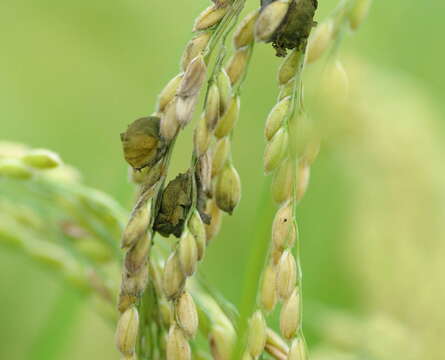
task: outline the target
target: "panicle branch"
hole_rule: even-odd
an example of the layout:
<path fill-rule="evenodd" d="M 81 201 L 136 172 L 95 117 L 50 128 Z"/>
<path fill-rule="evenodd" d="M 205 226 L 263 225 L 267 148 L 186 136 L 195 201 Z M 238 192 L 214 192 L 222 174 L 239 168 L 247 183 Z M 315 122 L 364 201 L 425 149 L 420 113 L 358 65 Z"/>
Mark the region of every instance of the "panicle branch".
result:
<path fill-rule="evenodd" d="M 140 119 L 129 127 L 126 133 L 122 134 L 125 157 L 135 171 L 143 169 L 144 175 L 138 179 L 141 184 L 137 201 L 124 234 L 122 246 L 127 252 L 125 257 L 119 308 L 124 315 L 126 311 L 138 311 L 138 304 L 147 285 L 149 252 L 155 230 L 166 236 L 172 233 L 180 238 L 173 251 L 166 261 L 162 279 L 164 296 L 170 301 L 172 308 L 171 325 L 167 336 L 166 353 L 167 359 L 191 359 L 191 351 L 187 341 L 195 336 L 198 325 L 198 320 L 193 299 L 185 289 L 186 281 L 195 271 L 198 260 L 203 258 L 207 241 L 204 221 L 209 221 L 205 211 L 206 199 L 211 190 L 211 170 L 208 156 L 204 156 L 208 146 L 208 134 L 214 130 L 220 117 L 220 100 L 218 87 L 210 80 L 205 101 L 205 110 L 195 133 L 195 153 L 191 169 L 185 174 L 181 174 L 162 191 L 174 142 L 180 129 L 184 128 L 192 119 L 201 89 L 207 76 L 208 60 L 218 40 L 224 33 L 227 27 L 242 8 L 244 1 L 237 0 L 232 2 L 218 2 L 204 10 L 196 20 L 194 27 L 195 36 L 187 45 L 181 60 L 181 72 L 171 80 L 160 94 L 156 113 L 152 117 Z M 136 341 L 128 352 L 121 352 L 126 356 L 133 356 L 136 351 Z"/>
<path fill-rule="evenodd" d="M 316 61 L 334 42 L 338 43 L 347 25 L 352 29 L 356 29 L 369 8 L 370 1 L 359 0 L 342 2 L 334 14 L 309 36 L 311 29 L 315 24 L 312 19 L 317 5 L 316 1 L 308 0 L 299 2 L 278 0 L 265 2 L 255 26 L 255 38 L 260 41 L 272 42 L 277 51 L 277 56 L 284 56 L 287 47 L 293 49 L 283 62 L 278 72 L 278 80 L 280 91 L 277 104 L 273 107 L 266 121 L 265 136 L 267 143 L 264 156 L 264 170 L 266 174 L 273 173 L 272 186 L 272 197 L 279 207 L 273 222 L 269 255 L 262 275 L 259 299 L 261 310 L 257 310 L 250 319 L 247 347 L 244 357 L 255 359 L 268 347 L 264 339 L 265 320 L 263 315 L 273 311 L 278 301 L 282 303 L 280 318 L 280 327 L 281 335 L 290 342 L 289 352 L 284 352 L 283 359 L 297 359 L 302 360 L 307 358 L 306 347 L 301 325 L 302 321 L 300 251 L 300 242 L 296 220 L 296 208 L 306 191 L 309 182 L 310 168 L 318 153 L 319 141 L 317 134 L 312 130 L 303 107 L 303 96 L 302 75 L 304 64 Z M 295 258 L 291 249 L 297 248 Z M 290 28 L 295 30 L 294 35 L 289 32 Z"/>

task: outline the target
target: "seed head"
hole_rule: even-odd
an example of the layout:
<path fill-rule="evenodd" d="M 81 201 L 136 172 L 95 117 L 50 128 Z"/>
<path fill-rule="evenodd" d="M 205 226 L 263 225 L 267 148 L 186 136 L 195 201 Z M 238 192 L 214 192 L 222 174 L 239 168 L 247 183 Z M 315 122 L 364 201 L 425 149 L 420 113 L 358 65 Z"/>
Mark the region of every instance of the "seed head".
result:
<path fill-rule="evenodd" d="M 278 167 L 281 163 L 285 154 L 288 149 L 288 134 L 286 130 L 282 128 L 280 128 L 273 137 L 266 147 L 264 157 L 264 168 L 266 175 Z"/>
<path fill-rule="evenodd" d="M 232 99 L 229 107 L 220 120 L 217 127 L 215 131 L 215 135 L 217 138 L 221 138 L 230 134 L 239 116 L 240 104 L 240 97 L 235 95 Z"/>
<path fill-rule="evenodd" d="M 193 235 L 189 231 L 185 231 L 181 237 L 179 244 L 179 260 L 181 269 L 185 276 L 191 276 L 195 272 L 198 259 L 198 253 L 196 241 Z"/>
<path fill-rule="evenodd" d="M 283 249 L 279 249 L 279 248 L 272 247 L 270 256 L 274 265 L 277 266 L 279 262 L 284 251 Z"/>
<path fill-rule="evenodd" d="M 261 311 L 257 310 L 254 314 L 250 320 L 249 328 L 248 343 L 248 349 L 250 354 L 254 359 L 261 355 L 263 351 L 266 344 L 266 323 Z"/>
<path fill-rule="evenodd" d="M 197 125 L 194 134 L 194 144 L 195 150 L 197 157 L 200 157 L 204 155 L 207 151 L 209 147 L 211 139 L 211 134 L 208 129 L 206 121 L 205 116 L 202 116 Z"/>
<path fill-rule="evenodd" d="M 178 121 L 177 112 L 177 103 L 180 99 L 174 99 L 165 107 L 165 112 L 162 117 L 160 124 L 160 132 L 162 137 L 166 142 L 170 142 L 174 138 L 178 132 L 180 125 Z"/>
<path fill-rule="evenodd" d="M 167 298 L 171 299 L 179 295 L 184 287 L 185 279 L 185 275 L 181 269 L 179 259 L 177 253 L 173 252 L 169 257 L 166 262 L 164 270 L 163 279 L 163 284 L 164 292 Z"/>
<path fill-rule="evenodd" d="M 186 69 L 182 82 L 177 94 L 178 98 L 177 105 L 177 119 L 181 126 L 185 126 L 191 119 L 198 95 L 206 76 L 206 66 L 202 54 L 193 59 Z"/>
<path fill-rule="evenodd" d="M 358 0 L 354 2 L 349 15 L 349 22 L 352 30 L 357 30 L 359 26 L 363 23 L 368 14 L 370 7 L 372 3 L 372 0 Z"/>
<path fill-rule="evenodd" d="M 289 351 L 289 349 L 286 342 L 279 335 L 269 328 L 267 330 L 267 342 L 266 347 L 271 347 L 278 350 L 282 353 L 287 354 Z"/>
<path fill-rule="evenodd" d="M 334 28 L 333 23 L 331 20 L 325 22 L 318 26 L 310 37 L 307 52 L 307 62 L 312 63 L 319 59 L 327 49 L 331 43 Z"/>
<path fill-rule="evenodd" d="M 255 10 L 247 15 L 240 23 L 235 31 L 233 41 L 234 39 L 234 45 L 235 49 L 241 48 L 250 44 L 254 41 L 254 32 L 255 24 L 259 14 L 259 10 Z"/>
<path fill-rule="evenodd" d="M 162 289 L 163 279 L 164 263 L 160 261 L 154 261 L 154 258 L 152 262 L 151 260 L 149 265 L 151 280 L 153 284 L 153 285 L 157 287 L 157 289 Z M 161 296 L 164 294 L 160 293 L 158 298 L 162 298 L 161 297 L 166 301 L 165 297 Z"/>
<path fill-rule="evenodd" d="M 187 340 L 184 335 L 183 331 L 176 325 L 172 325 L 170 328 L 167 339 L 166 354 L 166 360 L 191 360 L 191 351 L 190 346 Z"/>
<path fill-rule="evenodd" d="M 178 323 L 180 327 L 188 338 L 194 338 L 197 332 L 198 328 L 198 315 L 195 303 L 193 299 L 189 293 L 185 292 L 180 296 L 176 305 L 176 318 Z"/>
<path fill-rule="evenodd" d="M 118 322 L 116 333 L 116 344 L 118 349 L 122 354 L 126 356 L 130 356 L 134 354 L 138 334 L 139 322 L 139 317 L 137 309 L 134 307 L 130 307 L 122 314 Z"/>
<path fill-rule="evenodd" d="M 280 67 L 278 74 L 278 81 L 281 86 L 289 82 L 295 75 L 304 58 L 303 52 L 298 49 L 294 49 L 286 58 Z"/>
<path fill-rule="evenodd" d="M 184 75 L 183 73 L 180 73 L 170 80 L 161 92 L 158 98 L 158 107 L 157 107 L 159 112 L 163 112 L 168 104 L 174 99 L 178 90 Z"/>
<path fill-rule="evenodd" d="M 220 98 L 218 86 L 216 84 L 212 84 L 209 89 L 209 90 L 205 107 L 205 113 L 206 123 L 209 130 L 212 131 L 214 130 L 218 122 L 220 113 Z"/>
<path fill-rule="evenodd" d="M 189 97 L 178 97 L 176 103 L 176 117 L 179 125 L 183 128 L 192 120 L 196 105 L 198 99 L 198 95 L 194 95 Z"/>
<path fill-rule="evenodd" d="M 292 206 L 288 203 L 282 206 L 278 211 L 275 217 L 272 228 L 272 241 L 275 248 L 283 250 L 287 247 L 292 247 L 296 239 L 297 235 L 297 227 L 293 219 L 292 212 Z"/>
<path fill-rule="evenodd" d="M 205 226 L 206 230 L 207 244 L 210 240 L 216 236 L 219 231 L 221 226 L 222 216 L 222 212 L 217 205 L 215 200 L 212 200 L 208 202 L 207 207 L 207 213 L 210 215 L 211 219 L 210 224 L 209 224 Z"/>
<path fill-rule="evenodd" d="M 132 272 L 125 268 L 122 278 L 121 291 L 121 295 L 132 295 L 136 300 L 146 287 L 148 280 L 148 266 L 144 263 L 145 266 L 141 266 L 136 270 Z M 120 310 L 122 311 L 126 310 L 129 307 L 127 306 L 123 308 Z"/>
<path fill-rule="evenodd" d="M 151 213 L 152 203 L 151 199 L 141 199 L 136 205 L 131 214 L 129 220 L 123 233 L 121 245 L 122 248 L 129 248 L 133 246 L 136 242 L 143 238 L 146 234 L 150 223 L 151 217 Z"/>
<path fill-rule="evenodd" d="M 235 335 L 236 335 L 234 330 L 225 326 L 216 325 L 212 329 L 209 336 L 210 338 L 210 346 L 213 359 L 218 360 L 229 360 L 232 352 L 233 344 L 234 346 Z"/>
<path fill-rule="evenodd" d="M 197 210 L 195 210 L 192 215 L 189 221 L 188 226 L 190 232 L 193 236 L 196 242 L 197 250 L 197 257 L 199 261 L 204 257 L 206 246 L 206 233 L 204 224 Z"/>
<path fill-rule="evenodd" d="M 280 90 L 278 98 L 279 102 L 280 101 L 285 98 L 293 95 L 295 87 L 295 82 L 297 78 L 298 77 L 295 77 L 285 84 L 281 86 L 280 85 Z"/>
<path fill-rule="evenodd" d="M 165 152 L 164 142 L 160 135 L 160 119 L 157 117 L 145 117 L 137 120 L 130 124 L 126 132 L 121 134 L 121 138 L 125 159 L 133 168 L 139 170 L 147 166 L 151 167 L 162 157 Z"/>
<path fill-rule="evenodd" d="M 194 31 L 204 30 L 209 28 L 219 23 L 225 15 L 229 9 L 229 6 L 224 6 L 212 5 L 202 12 L 196 20 L 193 30 Z"/>
<path fill-rule="evenodd" d="M 289 132 L 294 134 L 295 138 L 292 142 L 290 151 L 294 154 L 296 154 L 299 159 L 304 152 L 307 144 L 317 138 L 318 134 L 313 121 L 310 120 L 305 112 L 301 111 L 296 113 L 289 121 L 288 124 Z"/>
<path fill-rule="evenodd" d="M 135 295 L 123 293 L 122 290 L 119 294 L 118 303 L 118 309 L 120 313 L 124 312 L 127 309 L 132 306 L 136 305 L 138 299 Z"/>
<path fill-rule="evenodd" d="M 255 31 L 255 37 L 257 41 L 269 41 L 284 19 L 288 11 L 289 7 L 289 0 L 279 0 L 271 3 L 262 9 L 258 18 L 256 22 Z"/>
<path fill-rule="evenodd" d="M 128 168 L 128 177 L 130 181 L 136 184 L 142 184 L 149 173 L 150 172 L 148 168 L 145 168 L 139 171 L 134 169 L 130 166 Z"/>
<path fill-rule="evenodd" d="M 43 170 L 48 169 L 52 169 L 58 167 L 62 162 L 58 154 L 55 153 L 48 150 L 42 149 L 34 149 L 25 154 L 22 158 L 22 160 L 25 164 L 37 169 L 41 169 Z"/>
<path fill-rule="evenodd" d="M 211 174 L 212 170 L 211 155 L 209 151 L 207 151 L 199 157 L 196 170 L 197 184 L 198 186 L 198 201 L 197 207 L 202 216 L 205 209 L 204 204 L 199 203 L 199 201 L 205 202 L 208 197 L 211 197 L 212 191 L 212 181 Z M 199 199 L 200 195 L 202 199 Z"/>
<path fill-rule="evenodd" d="M 231 81 L 232 85 L 236 84 L 242 77 L 244 75 L 249 57 L 251 52 L 251 46 L 246 46 L 248 47 L 241 48 L 236 51 L 230 60 L 228 65 L 226 71 Z"/>
<path fill-rule="evenodd" d="M 167 327 L 171 324 L 172 318 L 171 304 L 163 297 L 159 297 L 159 310 L 161 317 L 162 322 L 165 327 Z"/>
<path fill-rule="evenodd" d="M 206 32 L 202 32 L 195 36 L 187 45 L 182 57 L 181 62 L 181 67 L 184 72 L 188 67 L 188 66 L 194 58 L 203 53 L 210 39 L 211 32 L 207 31 Z"/>
<path fill-rule="evenodd" d="M 262 306 L 265 311 L 270 312 L 274 309 L 277 301 L 276 286 L 276 272 L 274 264 L 268 264 L 264 272 L 262 280 L 261 295 L 261 302 Z"/>
<path fill-rule="evenodd" d="M 226 136 L 219 140 L 216 145 L 213 156 L 212 167 L 212 177 L 219 175 L 227 161 L 228 157 L 230 153 L 230 149 L 231 145 L 230 138 Z"/>
<path fill-rule="evenodd" d="M 224 114 L 228 108 L 231 102 L 232 98 L 232 90 L 231 81 L 229 77 L 224 69 L 222 69 L 219 74 L 217 79 L 217 83 L 219 91 L 220 103 L 220 115 Z"/>
<path fill-rule="evenodd" d="M 274 106 L 270 112 L 266 121 L 265 130 L 265 137 L 269 142 L 281 127 L 286 116 L 288 112 L 291 99 L 291 97 L 286 97 L 279 102 Z"/>
<path fill-rule="evenodd" d="M 233 210 L 238 204 L 240 200 L 241 194 L 241 184 L 239 176 L 234 166 L 230 164 L 226 164 L 220 175 L 217 180 L 216 185 L 215 194 L 216 198 L 216 202 L 219 208 L 227 213 L 232 214 Z"/>
<path fill-rule="evenodd" d="M 290 347 L 289 353 L 287 359 L 288 360 L 307 360 L 307 356 L 305 343 L 304 342 L 301 338 L 296 338 L 298 339 L 294 339 Z"/>
<path fill-rule="evenodd" d="M 291 198 L 294 185 L 295 180 L 296 181 L 294 171 L 296 169 L 296 165 L 293 165 L 291 158 L 286 158 L 281 164 L 274 175 L 272 183 L 272 192 L 274 200 L 279 204 Z"/>
<path fill-rule="evenodd" d="M 165 165 L 163 161 L 159 160 L 154 165 L 150 167 L 146 167 L 140 170 L 136 170 L 130 167 L 132 174 L 132 180 L 136 183 L 140 184 L 144 184 L 144 186 L 140 188 L 142 190 L 143 188 L 147 189 L 149 188 L 159 181 L 164 170 Z"/>
<path fill-rule="evenodd" d="M 292 294 L 285 302 L 281 310 L 280 317 L 280 328 L 282 336 L 287 339 L 294 337 L 300 326 L 300 297 L 296 288 Z"/>
<path fill-rule="evenodd" d="M 20 160 L 14 159 L 0 159 L 0 177 L 4 176 L 16 179 L 25 180 L 31 178 L 33 174 L 31 170 L 23 164 Z"/>
<path fill-rule="evenodd" d="M 291 295 L 294 289 L 297 282 L 297 268 L 294 256 L 290 253 L 289 249 L 283 252 L 283 253 L 277 267 L 277 276 L 276 280 L 277 290 L 278 296 L 282 299 L 288 299 Z"/>
<path fill-rule="evenodd" d="M 127 253 L 125 257 L 125 265 L 126 269 L 130 272 L 134 272 L 138 270 L 142 266 L 146 264 L 146 260 L 148 256 L 152 243 L 151 237 L 148 232 L 140 238 L 136 243 Z"/>

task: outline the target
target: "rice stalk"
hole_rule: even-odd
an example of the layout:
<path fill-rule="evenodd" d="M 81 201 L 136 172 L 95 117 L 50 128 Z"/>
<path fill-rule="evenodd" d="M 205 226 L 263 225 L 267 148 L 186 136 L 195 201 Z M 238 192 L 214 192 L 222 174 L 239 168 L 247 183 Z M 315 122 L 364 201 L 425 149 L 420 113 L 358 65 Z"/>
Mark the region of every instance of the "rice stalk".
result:
<path fill-rule="evenodd" d="M 136 306 L 146 286 L 148 274 L 148 255 L 155 229 L 165 236 L 172 232 L 181 239 L 166 262 L 163 278 L 164 293 L 171 302 L 175 313 L 167 340 L 167 349 L 166 354 L 168 359 L 186 359 L 192 357 L 187 338 L 194 338 L 197 326 L 197 318 L 194 314 L 194 301 L 188 294 L 183 292 L 186 278 L 194 273 L 199 255 L 202 259 L 204 246 L 202 239 L 198 239 L 185 227 L 197 207 L 197 196 L 205 196 L 202 192 L 206 176 L 204 159 L 198 159 L 200 154 L 205 151 L 207 128 L 215 127 L 219 117 L 219 96 L 218 89 L 210 83 L 206 94 L 204 115 L 197 128 L 203 130 L 195 135 L 195 148 L 191 169 L 168 184 L 161 194 L 175 139 L 180 129 L 186 126 L 192 118 L 201 88 L 206 78 L 208 61 L 218 39 L 222 36 L 233 19 L 243 7 L 244 1 L 218 3 L 205 10 L 196 20 L 194 30 L 200 32 L 187 46 L 181 61 L 181 67 L 184 73 L 177 76 L 167 85 L 160 95 L 157 113 L 152 117 L 140 119 L 131 125 L 122 137 L 126 159 L 135 170 L 147 168 L 137 201 L 123 238 L 123 247 L 129 249 L 126 256 L 119 306 L 121 313 Z M 172 205 L 167 194 L 173 199 L 177 198 L 181 187 L 185 203 Z M 181 206 L 186 206 L 187 211 L 178 217 L 174 213 Z M 127 356 L 134 356 L 136 346 L 123 353 Z M 202 214 L 195 214 L 194 226 L 199 226 L 199 221 Z M 184 315 L 183 307 L 189 310 L 188 316 Z M 195 179 L 198 161 L 200 171 Z M 161 210 L 162 218 L 156 213 Z M 160 201 L 161 207 L 157 208 Z"/>
<path fill-rule="evenodd" d="M 287 359 L 307 359 L 307 352 L 302 327 L 302 273 L 300 263 L 300 242 L 296 217 L 297 204 L 301 201 L 307 189 L 310 175 L 310 167 L 318 154 L 320 141 L 307 117 L 303 104 L 303 93 L 302 76 L 305 63 L 311 63 L 318 59 L 329 45 L 335 40 L 337 48 L 346 24 L 358 25 L 356 9 L 362 6 L 356 2 L 342 2 L 336 12 L 309 37 L 310 29 L 312 27 L 313 5 L 309 2 L 297 5 L 287 2 L 273 1 L 264 7 L 256 25 L 256 36 L 258 40 L 267 41 L 273 40 L 278 56 L 282 56 L 292 37 L 286 33 L 286 28 L 295 28 L 294 24 L 285 24 L 295 19 L 305 19 L 307 25 L 300 23 L 299 28 L 304 36 L 298 39 L 295 47 L 282 63 L 278 73 L 280 92 L 277 105 L 272 109 L 266 121 L 265 134 L 267 144 L 264 156 L 264 169 L 266 174 L 273 173 L 272 188 L 273 199 L 280 206 L 273 223 L 272 236 L 268 259 L 263 272 L 259 300 L 262 311 L 258 309 L 250 319 L 249 334 L 245 357 L 256 359 L 262 352 L 261 345 L 265 344 L 260 326 L 265 328 L 263 313 L 271 312 L 279 301 L 283 303 L 280 313 L 280 330 L 283 337 L 291 342 Z M 297 249 L 297 258 L 291 253 L 294 245 Z M 363 19 L 361 12 L 360 21 Z"/>

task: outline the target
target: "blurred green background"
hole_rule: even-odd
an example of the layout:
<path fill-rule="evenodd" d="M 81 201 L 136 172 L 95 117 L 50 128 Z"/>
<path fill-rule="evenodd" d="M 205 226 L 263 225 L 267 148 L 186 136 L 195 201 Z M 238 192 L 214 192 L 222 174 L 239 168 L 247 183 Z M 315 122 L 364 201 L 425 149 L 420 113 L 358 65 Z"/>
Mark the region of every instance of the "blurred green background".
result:
<path fill-rule="evenodd" d="M 445 51 L 442 45 L 444 3 L 438 0 L 424 1 L 374 1 L 369 18 L 356 34 L 345 39 L 341 52 L 343 57 L 372 70 L 356 86 L 372 87 L 367 103 L 376 117 L 359 131 L 362 138 L 387 139 L 383 145 L 374 140 L 367 151 L 370 157 L 381 151 L 381 159 L 394 173 L 390 183 L 378 162 L 372 169 L 353 147 L 344 149 L 343 136 L 337 136 L 324 147 L 313 169 L 310 189 L 299 210 L 305 287 L 306 325 L 309 343 L 315 347 L 322 342 L 322 333 L 316 329 L 321 307 L 345 311 L 362 317 L 383 309 L 404 326 L 419 329 L 426 314 L 415 321 L 394 306 L 383 307 L 398 280 L 390 276 L 405 267 L 424 274 L 418 279 L 411 278 L 408 286 L 396 298 L 401 307 L 407 299 L 419 292 L 436 292 L 434 286 L 415 289 L 421 281 L 441 286 L 443 267 L 427 268 L 428 258 L 415 264 L 399 257 L 411 239 L 397 243 L 400 249 L 384 243 L 370 250 L 365 247 L 376 239 L 388 239 L 388 227 L 393 226 L 393 215 L 412 208 L 410 223 L 435 221 L 437 232 L 406 232 L 421 244 L 429 243 L 428 252 L 437 256 L 438 242 L 426 241 L 441 234 L 443 191 L 440 185 L 443 132 L 445 80 Z M 209 3 L 203 0 L 177 1 L 150 1 L 146 0 L 106 1 L 2 0 L 0 4 L 0 139 L 21 142 L 34 147 L 45 147 L 59 153 L 64 160 L 81 170 L 85 183 L 108 193 L 129 209 L 133 201 L 134 187 L 127 179 L 127 167 L 122 158 L 119 135 L 132 120 L 153 111 L 158 93 L 169 79 L 177 73 L 179 60 L 195 17 Z M 7 248 L 0 249 L 0 359 L 117 359 L 112 332 L 76 293 L 50 274 L 36 266 L 26 257 Z M 276 70 L 281 60 L 274 57 L 270 46 L 258 45 L 256 49 L 242 97 L 242 110 L 234 141 L 234 159 L 243 183 L 242 201 L 234 216 L 225 218 L 221 234 L 213 242 L 202 268 L 210 282 L 235 304 L 241 303 L 241 288 L 249 257 L 259 242 L 268 240 L 269 233 L 256 230 L 258 215 L 264 204 L 260 201 L 269 184 L 262 172 L 263 126 L 266 115 L 276 100 Z M 191 128 L 180 137 L 174 159 L 172 173 L 184 170 L 189 162 Z M 424 187 L 403 186 L 407 180 L 417 184 L 418 172 L 436 180 L 436 188 L 427 181 Z M 319 20 L 323 19 L 335 6 L 336 0 L 320 0 Z M 271 225 L 275 207 L 269 200 L 261 228 Z M 363 272 L 354 267 L 354 260 L 364 263 L 371 252 L 375 258 Z M 387 283 L 385 289 L 370 286 L 373 271 L 380 271 L 375 284 Z M 411 159 L 406 161 L 407 154 L 423 154 L 429 159 Z M 355 221 L 358 210 L 372 224 Z M 374 232 L 374 237 L 358 236 L 367 228 Z M 385 199 L 395 206 L 392 212 L 385 211 Z M 432 190 L 429 198 L 419 194 L 426 188 Z M 430 308 L 427 295 L 420 309 Z M 247 8 L 252 10 L 257 4 L 249 0 Z M 395 198 L 393 188 L 402 192 Z M 394 130 L 400 137 L 388 136 Z M 382 196 L 381 189 L 386 189 L 388 196 Z M 428 359 L 443 359 L 432 354 Z M 333 113 L 333 120 L 343 115 Z M 357 198 L 364 200 L 360 208 Z"/>

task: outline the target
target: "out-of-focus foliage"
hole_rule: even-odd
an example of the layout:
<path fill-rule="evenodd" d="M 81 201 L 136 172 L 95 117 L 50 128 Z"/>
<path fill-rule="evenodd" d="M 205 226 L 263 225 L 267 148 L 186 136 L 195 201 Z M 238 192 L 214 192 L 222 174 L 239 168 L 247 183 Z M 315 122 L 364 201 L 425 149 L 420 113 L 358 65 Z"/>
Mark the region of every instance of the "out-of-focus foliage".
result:
<path fill-rule="evenodd" d="M 367 318 L 329 312 L 318 314 L 314 326 L 322 330 L 323 338 L 339 350 L 373 359 L 414 359 L 423 358 L 440 359 L 442 351 L 437 345 L 440 335 L 444 330 L 443 321 L 444 313 L 441 309 L 445 290 L 440 280 L 445 270 L 442 259 L 444 232 L 443 218 L 445 209 L 444 197 L 445 193 L 444 182 L 445 171 L 441 165 L 444 154 L 438 113 L 430 99 L 409 79 L 389 74 L 355 59 L 345 63 L 350 77 L 350 95 L 354 102 L 339 106 L 335 104 L 332 118 L 339 127 L 329 125 L 325 127 L 330 138 L 326 151 L 330 151 L 333 161 L 348 180 L 348 211 L 345 238 L 339 245 L 339 254 L 352 278 L 358 296 L 357 301 Z M 385 89 L 385 98 L 380 90 Z"/>
<path fill-rule="evenodd" d="M 441 306 L 445 299 L 443 253 L 444 223 L 443 117 L 445 105 L 438 103 L 445 90 L 444 52 L 439 42 L 445 5 L 441 1 L 413 2 L 394 0 L 390 2 L 375 1 L 368 21 L 341 49 L 343 65 L 350 79 L 347 102 L 337 100 L 334 92 L 322 78 L 323 64 L 310 68 L 307 77 L 308 111 L 324 132 L 326 140 L 312 173 L 310 189 L 301 206 L 300 216 L 305 297 L 305 325 L 309 343 L 315 359 L 442 359 L 441 338 L 445 314 Z M 128 208 L 133 199 L 133 186 L 128 182 L 118 136 L 131 121 L 152 111 L 157 93 L 175 71 L 193 19 L 204 6 L 204 1 L 170 3 L 142 1 L 106 2 L 96 0 L 71 2 L 8 0 L 0 3 L 2 55 L 0 59 L 0 138 L 55 150 L 69 163 L 80 169 L 86 183 L 110 194 Z M 11 246 L 2 246 L 0 256 L 0 359 L 117 359 L 111 328 L 91 310 L 91 303 L 86 302 L 50 272 L 46 272 Z M 248 271 L 246 259 L 258 242 L 268 240 L 269 233 L 258 234 L 254 224 L 271 222 L 274 207 L 263 209 L 264 218 L 257 219 L 263 196 L 270 196 L 262 173 L 263 127 L 268 110 L 276 101 L 275 73 L 279 63 L 269 46 L 257 46 L 243 94 L 241 117 L 234 139 L 234 155 L 243 183 L 243 198 L 233 217 L 226 217 L 222 231 L 209 248 L 203 268 L 204 277 L 237 305 L 241 300 L 242 274 Z M 25 230 L 56 234 L 63 214 L 50 203 L 30 197 L 28 185 L 0 179 L 1 221 L 12 216 L 11 206 L 27 221 Z M 186 131 L 179 141 L 172 174 L 185 169 L 191 148 L 190 133 Z M 336 4 L 332 1 L 321 2 L 319 18 L 323 18 Z"/>

